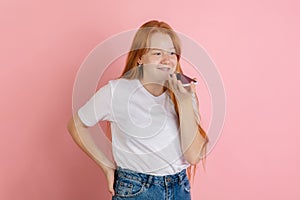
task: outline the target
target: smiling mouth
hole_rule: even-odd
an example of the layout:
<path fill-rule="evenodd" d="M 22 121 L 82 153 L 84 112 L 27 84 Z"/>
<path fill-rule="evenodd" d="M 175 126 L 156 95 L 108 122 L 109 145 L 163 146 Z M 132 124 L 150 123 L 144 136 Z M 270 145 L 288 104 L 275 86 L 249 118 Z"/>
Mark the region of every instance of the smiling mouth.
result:
<path fill-rule="evenodd" d="M 158 67 L 159 70 L 166 71 L 170 71 L 172 69 L 169 67 Z"/>

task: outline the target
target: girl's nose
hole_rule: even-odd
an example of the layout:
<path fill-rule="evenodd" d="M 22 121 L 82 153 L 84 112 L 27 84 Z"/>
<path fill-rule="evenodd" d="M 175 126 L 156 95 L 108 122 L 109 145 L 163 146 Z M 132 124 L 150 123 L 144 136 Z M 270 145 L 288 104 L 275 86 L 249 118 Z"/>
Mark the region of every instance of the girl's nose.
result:
<path fill-rule="evenodd" d="M 164 64 L 169 64 L 170 62 L 170 57 L 168 53 L 166 52 L 164 52 L 162 56 L 162 58 L 161 63 Z"/>

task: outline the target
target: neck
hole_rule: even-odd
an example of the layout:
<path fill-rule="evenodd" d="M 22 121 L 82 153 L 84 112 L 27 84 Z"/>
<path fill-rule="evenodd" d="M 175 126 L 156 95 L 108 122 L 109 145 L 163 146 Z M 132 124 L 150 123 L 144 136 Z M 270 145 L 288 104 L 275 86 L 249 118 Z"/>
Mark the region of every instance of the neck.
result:
<path fill-rule="evenodd" d="M 164 86 L 162 85 L 164 84 L 156 83 L 149 83 L 145 82 L 142 78 L 141 82 L 146 90 L 154 96 L 160 96 L 165 90 Z"/>

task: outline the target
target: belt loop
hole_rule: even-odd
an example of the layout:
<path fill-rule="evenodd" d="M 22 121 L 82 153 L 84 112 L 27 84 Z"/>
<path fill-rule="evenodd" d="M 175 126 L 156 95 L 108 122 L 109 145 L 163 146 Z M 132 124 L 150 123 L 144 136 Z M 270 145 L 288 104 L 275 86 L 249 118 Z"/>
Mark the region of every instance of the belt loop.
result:
<path fill-rule="evenodd" d="M 148 178 L 146 185 L 147 188 L 149 188 L 152 181 L 153 176 L 151 175 L 149 175 Z"/>
<path fill-rule="evenodd" d="M 180 172 L 178 175 L 179 180 L 179 184 L 180 186 L 183 178 L 183 176 Z"/>

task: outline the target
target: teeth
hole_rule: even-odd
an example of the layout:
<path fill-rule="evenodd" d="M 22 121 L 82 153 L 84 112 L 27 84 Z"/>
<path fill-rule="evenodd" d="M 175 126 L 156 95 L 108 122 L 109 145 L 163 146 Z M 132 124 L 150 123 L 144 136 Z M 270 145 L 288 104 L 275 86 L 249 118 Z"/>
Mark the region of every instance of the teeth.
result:
<path fill-rule="evenodd" d="M 164 71 L 169 71 L 171 69 L 167 67 L 160 67 L 162 68 L 157 68 Z"/>

